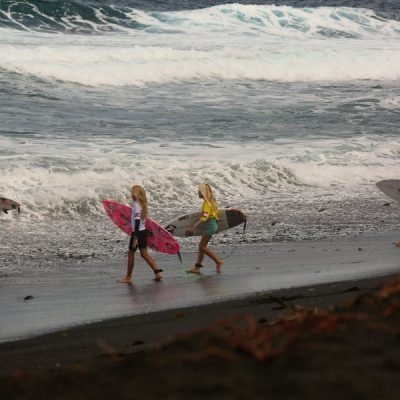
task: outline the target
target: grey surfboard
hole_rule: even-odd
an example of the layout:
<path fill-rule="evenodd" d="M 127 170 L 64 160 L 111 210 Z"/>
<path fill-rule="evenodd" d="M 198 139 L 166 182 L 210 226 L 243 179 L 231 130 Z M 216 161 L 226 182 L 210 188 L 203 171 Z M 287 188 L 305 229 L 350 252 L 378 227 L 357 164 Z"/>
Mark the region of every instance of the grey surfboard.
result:
<path fill-rule="evenodd" d="M 390 180 L 383 180 L 376 183 L 376 186 L 384 193 L 388 196 L 396 200 L 400 201 L 400 179 L 392 179 Z"/>
<path fill-rule="evenodd" d="M 8 213 L 8 211 L 14 210 L 18 210 L 18 214 L 20 211 L 20 207 L 21 205 L 17 202 L 0 195 L 0 210 L 2 210 L 6 213 Z"/>
<path fill-rule="evenodd" d="M 180 216 L 168 222 L 164 227 L 168 232 L 177 237 L 188 237 L 187 232 L 193 225 L 196 222 L 200 219 L 201 213 L 200 211 Z M 247 218 L 245 214 L 240 210 L 232 208 L 218 208 L 219 213 L 218 228 L 217 233 L 237 226 L 245 222 Z M 194 236 L 202 236 L 204 229 L 204 224 L 199 224 L 194 232 Z"/>

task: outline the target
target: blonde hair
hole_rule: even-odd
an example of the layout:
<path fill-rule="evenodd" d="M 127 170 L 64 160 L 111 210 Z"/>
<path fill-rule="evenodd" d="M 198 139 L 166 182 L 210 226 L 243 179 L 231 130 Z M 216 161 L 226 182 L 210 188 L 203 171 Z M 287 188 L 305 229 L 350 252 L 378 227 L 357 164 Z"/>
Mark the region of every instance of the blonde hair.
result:
<path fill-rule="evenodd" d="M 211 205 L 212 209 L 214 210 L 218 209 L 218 207 L 215 195 L 210 185 L 208 184 L 201 184 L 198 186 L 198 190 L 202 195 L 204 200 Z"/>
<path fill-rule="evenodd" d="M 143 187 L 139 185 L 133 185 L 131 189 L 131 194 L 135 196 L 139 202 L 141 206 L 142 210 L 142 214 L 143 218 L 147 218 L 148 214 L 148 202 L 147 198 L 146 193 Z"/>

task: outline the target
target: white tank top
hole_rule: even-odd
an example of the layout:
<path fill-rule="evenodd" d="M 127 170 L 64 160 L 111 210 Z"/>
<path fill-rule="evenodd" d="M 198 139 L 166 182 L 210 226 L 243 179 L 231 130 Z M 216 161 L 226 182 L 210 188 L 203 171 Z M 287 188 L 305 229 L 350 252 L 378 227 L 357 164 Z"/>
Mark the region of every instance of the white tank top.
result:
<path fill-rule="evenodd" d="M 139 231 L 142 231 L 146 229 L 145 224 L 145 218 L 142 218 L 142 209 L 140 205 L 137 201 L 134 201 L 132 204 L 132 211 L 131 222 L 133 232 L 135 229 L 135 222 L 136 220 L 140 220 Z"/>

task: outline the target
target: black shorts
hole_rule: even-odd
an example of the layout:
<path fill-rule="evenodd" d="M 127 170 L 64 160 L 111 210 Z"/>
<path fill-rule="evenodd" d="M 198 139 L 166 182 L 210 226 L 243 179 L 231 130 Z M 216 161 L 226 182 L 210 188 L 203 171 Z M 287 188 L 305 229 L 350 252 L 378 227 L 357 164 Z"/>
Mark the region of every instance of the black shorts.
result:
<path fill-rule="evenodd" d="M 137 235 L 138 243 L 138 247 L 139 249 L 143 249 L 147 248 L 147 239 L 148 233 L 146 228 L 145 230 L 139 231 Z M 133 248 L 133 241 L 135 237 L 134 233 L 132 233 L 130 239 L 129 246 L 129 250 L 134 250 L 135 252 L 137 248 Z"/>

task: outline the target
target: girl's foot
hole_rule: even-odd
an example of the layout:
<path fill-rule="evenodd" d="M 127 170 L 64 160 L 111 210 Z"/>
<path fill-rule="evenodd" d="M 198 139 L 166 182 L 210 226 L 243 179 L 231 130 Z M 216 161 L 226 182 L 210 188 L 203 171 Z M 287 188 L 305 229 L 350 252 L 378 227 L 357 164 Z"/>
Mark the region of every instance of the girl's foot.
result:
<path fill-rule="evenodd" d="M 131 277 L 125 276 L 125 277 L 117 281 L 117 282 L 122 283 L 132 283 Z"/>
<path fill-rule="evenodd" d="M 217 264 L 216 262 L 216 271 L 217 273 L 221 273 L 221 269 L 224 264 L 224 262 L 221 258 L 220 260 Z"/>
<path fill-rule="evenodd" d="M 154 280 L 157 281 L 161 281 L 163 277 L 162 276 L 161 272 L 164 270 L 160 269 L 157 269 L 155 270 L 154 271 L 155 276 Z"/>
<path fill-rule="evenodd" d="M 188 270 L 186 270 L 187 273 L 191 273 L 200 275 L 201 273 L 201 268 L 203 268 L 202 264 L 196 263 L 194 267 L 192 269 Z"/>
<path fill-rule="evenodd" d="M 392 244 L 396 246 L 396 247 L 400 247 L 400 241 L 397 241 Z"/>

